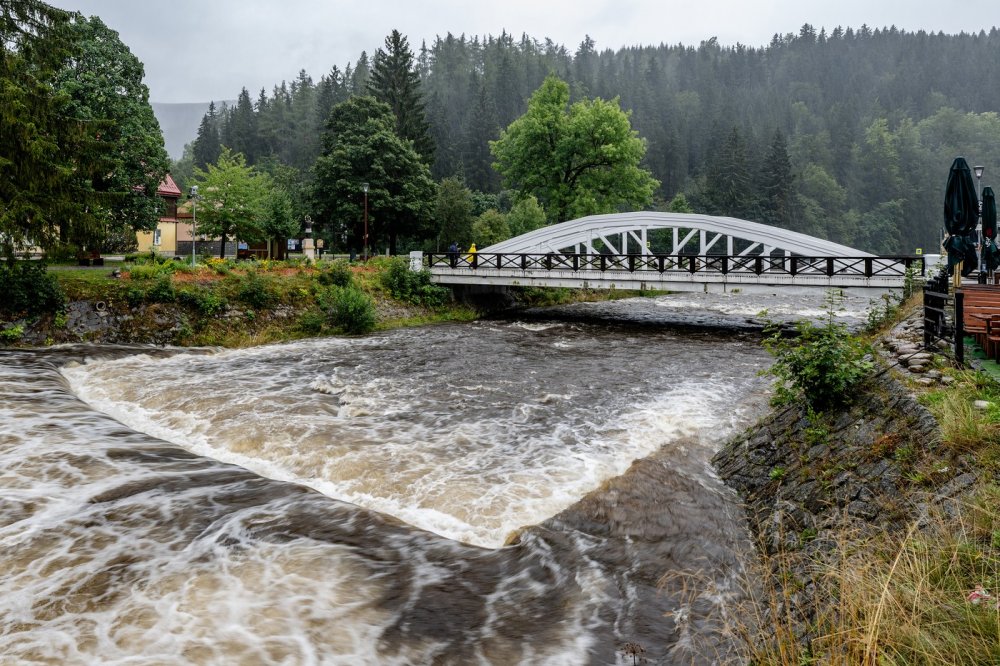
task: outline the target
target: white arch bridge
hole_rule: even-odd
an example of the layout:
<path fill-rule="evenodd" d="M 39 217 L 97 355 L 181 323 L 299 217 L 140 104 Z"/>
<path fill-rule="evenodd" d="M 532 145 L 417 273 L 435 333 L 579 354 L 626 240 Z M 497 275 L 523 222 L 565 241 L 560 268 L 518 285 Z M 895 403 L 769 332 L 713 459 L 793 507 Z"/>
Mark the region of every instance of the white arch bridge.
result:
<path fill-rule="evenodd" d="M 433 253 L 421 256 L 422 265 L 430 270 L 434 282 L 447 285 L 522 286 L 687 291 L 751 291 L 757 288 L 857 288 L 883 291 L 903 287 L 907 275 L 924 276 L 925 266 L 922 256 L 878 256 L 807 235 L 736 218 L 677 213 L 635 212 L 590 216 L 542 228 L 482 249 L 476 253 Z"/>

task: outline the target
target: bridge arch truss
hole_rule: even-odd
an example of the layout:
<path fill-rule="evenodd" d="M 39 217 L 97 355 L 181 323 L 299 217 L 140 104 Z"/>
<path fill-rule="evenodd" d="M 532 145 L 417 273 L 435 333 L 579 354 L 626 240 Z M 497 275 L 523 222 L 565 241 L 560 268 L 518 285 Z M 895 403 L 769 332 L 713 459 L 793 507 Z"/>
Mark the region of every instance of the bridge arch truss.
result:
<path fill-rule="evenodd" d="M 657 251 L 672 255 L 685 254 L 698 255 L 721 254 L 731 256 L 776 256 L 870 257 L 874 255 L 839 244 L 797 232 L 730 217 L 642 211 L 638 212 L 590 216 L 542 228 L 482 249 L 486 253 L 517 253 L 532 254 L 551 253 L 649 255 Z M 650 231 L 667 230 L 668 248 L 652 248 Z"/>

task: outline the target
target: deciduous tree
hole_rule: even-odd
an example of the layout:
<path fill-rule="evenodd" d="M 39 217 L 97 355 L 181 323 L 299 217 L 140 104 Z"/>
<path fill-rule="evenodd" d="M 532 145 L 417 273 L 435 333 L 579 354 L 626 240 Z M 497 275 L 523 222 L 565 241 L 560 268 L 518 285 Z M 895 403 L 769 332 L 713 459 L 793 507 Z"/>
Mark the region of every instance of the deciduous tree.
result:
<path fill-rule="evenodd" d="M 217 163 L 209 165 L 206 171 L 196 170 L 195 182 L 199 187 L 201 203 L 198 209 L 198 234 L 221 237 L 220 258 L 224 258 L 227 239 L 231 237 L 242 240 L 251 241 L 262 240 L 266 235 L 263 226 L 266 215 L 267 198 L 271 191 L 270 179 L 262 178 L 248 165 L 241 154 L 234 154 L 224 148 Z"/>
<path fill-rule="evenodd" d="M 550 75 L 530 99 L 527 112 L 502 132 L 500 138 L 490 144 L 495 160 L 494 167 L 501 173 L 505 185 L 527 195 L 534 195 L 545 209 L 550 224 L 589 214 L 612 212 L 624 207 L 642 207 L 648 205 L 658 182 L 639 165 L 645 152 L 645 144 L 631 128 L 628 115 L 622 111 L 617 98 L 611 101 L 596 99 L 569 104 L 569 86 L 557 77 Z"/>
<path fill-rule="evenodd" d="M 75 159 L 79 192 L 95 192 L 99 205 L 90 208 L 97 214 L 96 226 L 71 225 L 63 234 L 77 244 L 113 251 L 128 249 L 107 244 L 110 238 L 130 238 L 134 244 L 134 231 L 155 229 L 164 204 L 156 193 L 169 167 L 169 161 L 158 122 L 149 103 L 148 89 L 143 82 L 144 67 L 117 35 L 97 17 L 85 19 L 77 14 L 69 25 L 75 46 L 74 53 L 56 75 L 56 89 L 70 97 L 66 113 L 83 125 L 92 124 L 100 128 L 92 151 Z"/>

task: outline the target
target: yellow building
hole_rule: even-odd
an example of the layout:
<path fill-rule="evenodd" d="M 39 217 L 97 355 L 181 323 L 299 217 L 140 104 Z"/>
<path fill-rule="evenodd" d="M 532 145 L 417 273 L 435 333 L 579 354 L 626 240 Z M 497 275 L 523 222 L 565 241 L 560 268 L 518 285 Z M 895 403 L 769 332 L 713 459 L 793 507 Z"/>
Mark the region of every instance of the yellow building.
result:
<path fill-rule="evenodd" d="M 159 254 L 171 256 L 176 255 L 177 251 L 178 229 L 178 201 L 181 196 L 181 192 L 171 176 L 167 174 L 158 189 L 157 194 L 165 200 L 166 210 L 159 220 L 156 230 L 151 232 L 137 232 L 138 252 L 143 253 L 153 251 Z M 188 239 L 190 239 L 190 225 L 183 225 L 188 227 L 186 231 Z"/>

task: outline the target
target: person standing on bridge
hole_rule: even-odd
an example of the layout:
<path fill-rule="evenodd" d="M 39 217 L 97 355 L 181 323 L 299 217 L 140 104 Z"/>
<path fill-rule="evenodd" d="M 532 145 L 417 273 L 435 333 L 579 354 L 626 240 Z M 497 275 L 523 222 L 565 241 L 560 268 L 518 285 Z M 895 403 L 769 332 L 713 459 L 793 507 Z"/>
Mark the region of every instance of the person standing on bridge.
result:
<path fill-rule="evenodd" d="M 459 252 L 459 248 L 457 242 L 453 241 L 449 246 L 447 251 L 449 255 L 449 263 L 452 268 L 456 268 L 458 259 Z"/>
<path fill-rule="evenodd" d="M 475 268 L 476 264 L 477 250 L 476 245 L 473 241 L 468 251 L 467 260 L 470 267 Z"/>

